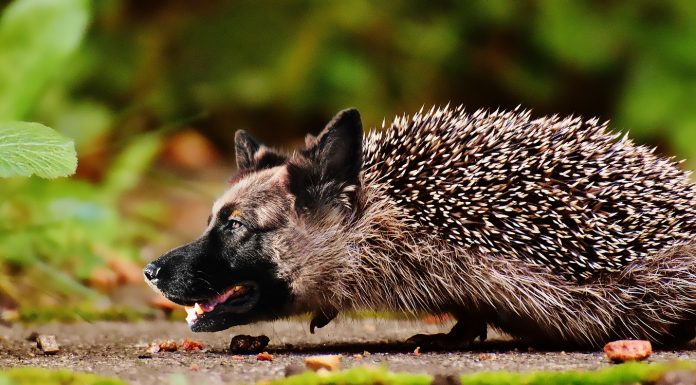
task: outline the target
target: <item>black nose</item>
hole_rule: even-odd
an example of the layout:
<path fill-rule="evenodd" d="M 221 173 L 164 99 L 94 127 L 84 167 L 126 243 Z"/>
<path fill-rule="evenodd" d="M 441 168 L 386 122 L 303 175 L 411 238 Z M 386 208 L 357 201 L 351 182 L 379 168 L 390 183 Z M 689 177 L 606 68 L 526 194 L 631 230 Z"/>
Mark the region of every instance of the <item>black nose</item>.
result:
<path fill-rule="evenodd" d="M 160 271 L 160 267 L 157 266 L 152 263 L 146 265 L 143 271 L 146 278 L 150 281 L 155 281 L 157 278 L 158 274 Z"/>

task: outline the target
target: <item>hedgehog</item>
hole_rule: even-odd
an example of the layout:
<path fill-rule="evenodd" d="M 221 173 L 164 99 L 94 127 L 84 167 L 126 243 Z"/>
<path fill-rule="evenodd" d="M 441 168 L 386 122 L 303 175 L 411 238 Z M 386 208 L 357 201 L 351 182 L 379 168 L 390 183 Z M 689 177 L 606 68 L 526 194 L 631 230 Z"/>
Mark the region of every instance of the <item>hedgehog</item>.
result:
<path fill-rule="evenodd" d="M 696 185 L 674 159 L 655 155 L 655 149 L 639 145 L 595 119 L 556 116 L 533 118 L 528 110 L 467 112 L 463 106 L 447 106 L 396 118 L 392 123 L 364 133 L 359 112 L 353 108 L 338 113 L 318 136 L 307 135 L 304 147 L 287 154 L 262 145 L 243 130 L 234 135 L 238 170 L 224 194 L 214 203 L 204 234 L 193 242 L 171 250 L 144 268 L 147 283 L 169 299 L 187 307 L 189 327 L 194 331 L 221 331 L 231 326 L 311 313 L 310 331 L 323 327 L 340 313 L 350 310 L 391 311 L 411 315 L 448 313 L 457 321 L 449 333 L 413 336 L 409 341 L 423 347 L 465 348 L 477 340 L 484 342 L 489 327 L 532 343 L 592 347 L 614 339 L 646 339 L 662 345 L 688 342 L 696 333 Z"/>

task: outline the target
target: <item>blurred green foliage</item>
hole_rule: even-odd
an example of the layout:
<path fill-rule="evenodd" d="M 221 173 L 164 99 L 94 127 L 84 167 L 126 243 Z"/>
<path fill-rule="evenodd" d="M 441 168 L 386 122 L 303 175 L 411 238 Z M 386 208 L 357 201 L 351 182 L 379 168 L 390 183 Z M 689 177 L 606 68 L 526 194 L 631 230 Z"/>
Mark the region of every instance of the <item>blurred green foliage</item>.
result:
<path fill-rule="evenodd" d="M 90 305 L 88 306 L 72 306 L 47 308 L 39 307 L 28 307 L 21 309 L 18 315 L 18 320 L 24 323 L 45 323 L 55 321 L 70 323 L 79 321 L 83 322 L 106 321 L 112 321 L 131 322 L 154 317 L 156 313 L 155 310 L 137 309 L 121 306 L 114 306 L 103 309 L 96 309 Z M 177 315 L 177 321 L 183 318 L 177 313 L 172 313 Z"/>
<path fill-rule="evenodd" d="M 88 18 L 88 0 L 53 1 L 49 0 L 24 0 L 15 2 L 4 10 L 0 27 L 0 98 L 0 120 L 17 120 L 25 118 L 31 108 L 50 80 L 60 73 L 61 68 L 67 63 L 67 59 L 75 50 L 83 37 Z"/>
<path fill-rule="evenodd" d="M 689 0 L 642 0 L 618 2 L 547 0 L 428 1 L 306 0 L 292 2 L 270 1 L 15 0 L 0 10 L 0 120 L 32 120 L 54 128 L 74 140 L 80 160 L 77 179 L 48 181 L 35 179 L 2 181 L 0 192 L 0 291 L 18 302 L 29 287 L 58 302 L 71 298 L 103 298 L 82 284 L 105 260 L 105 252 L 131 258 L 158 233 L 149 220 L 158 216 L 157 202 L 134 206 L 125 195 L 153 177 L 152 167 L 170 132 L 190 127 L 208 137 L 231 162 L 234 129 L 246 128 L 271 145 L 289 145 L 308 132 L 317 133 L 334 112 L 348 106 L 359 107 L 367 127 L 432 104 L 463 103 L 470 109 L 527 106 L 537 114 L 578 114 L 613 120 L 612 128 L 630 130 L 637 141 L 658 146 L 660 151 L 696 162 L 696 2 Z"/>
<path fill-rule="evenodd" d="M 108 258 L 135 256 L 138 239 L 145 237 L 149 228 L 136 221 L 130 221 L 120 215 L 117 205 L 121 194 L 134 187 L 147 164 L 152 160 L 160 144 L 156 132 L 133 139 L 108 167 L 102 182 L 95 184 L 80 180 L 6 179 L 0 186 L 0 304 L 37 306 L 64 304 L 66 300 L 104 300 L 103 296 L 82 285 L 96 266 L 105 265 Z M 57 77 L 79 45 L 90 13 L 88 1 L 79 0 L 18 0 L 5 10 L 0 21 L 0 86 L 0 120 L 25 118 L 53 79 Z M 73 143 L 38 123 L 0 123 L 0 155 L 0 176 L 27 176 L 33 173 L 46 177 L 71 174 L 76 169 Z"/>
<path fill-rule="evenodd" d="M 41 124 L 17 121 L 24 117 L 42 89 L 77 46 L 86 27 L 87 7 L 84 0 L 79 5 L 68 1 L 62 3 L 26 0 L 17 2 L 5 9 L 0 20 L 0 95 L 0 177 L 37 175 L 48 178 L 74 174 L 77 161 L 73 142 Z"/>
<path fill-rule="evenodd" d="M 5 385 L 107 385 L 127 385 L 124 381 L 113 378 L 99 376 L 87 373 L 78 373 L 67 370 L 54 370 L 42 368 L 13 368 L 4 370 L 0 375 L 0 384 Z"/>
<path fill-rule="evenodd" d="M 591 385 L 650 384 L 659 383 L 662 375 L 669 371 L 694 371 L 694 363 L 685 361 L 678 361 L 670 363 L 657 363 L 631 362 L 618 365 L 599 370 L 589 371 L 534 371 L 519 373 L 502 371 L 467 374 L 460 377 L 461 384 L 470 385 L 567 385 L 571 384 L 584 385 Z M 267 383 L 271 385 L 307 385 L 340 384 L 366 385 L 372 384 L 409 385 L 423 385 L 439 383 L 451 383 L 446 380 L 435 381 L 431 375 L 389 372 L 384 368 L 356 367 L 347 370 L 330 372 L 323 374 L 310 371 L 280 379 L 260 383 Z"/>
<path fill-rule="evenodd" d="M 696 5 L 690 0 L 641 0 L 630 2 L 532 0 L 449 1 L 437 2 L 395 0 L 386 2 L 305 0 L 293 2 L 219 1 L 168 1 L 104 0 L 95 2 L 95 16 L 84 45 L 62 77 L 62 84 L 47 94 L 35 114 L 45 122 L 84 137 L 104 127 L 118 127 L 117 137 L 126 137 L 140 131 L 194 117 L 196 127 L 229 150 L 235 128 L 248 128 L 275 145 L 300 137 L 307 131 L 318 131 L 334 112 L 352 104 L 360 109 L 368 126 L 376 126 L 381 120 L 431 104 L 462 103 L 472 109 L 522 106 L 533 108 L 536 114 L 579 114 L 614 120 L 613 127 L 630 130 L 639 141 L 661 146 L 662 151 L 693 159 L 696 155 Z"/>

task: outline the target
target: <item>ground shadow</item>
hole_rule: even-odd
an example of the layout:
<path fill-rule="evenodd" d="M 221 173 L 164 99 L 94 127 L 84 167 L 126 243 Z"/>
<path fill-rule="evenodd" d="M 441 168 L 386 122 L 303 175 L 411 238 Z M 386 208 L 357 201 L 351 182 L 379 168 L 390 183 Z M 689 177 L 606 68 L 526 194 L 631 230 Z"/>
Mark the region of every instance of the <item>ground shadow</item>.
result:
<path fill-rule="evenodd" d="M 403 341 L 376 341 L 374 342 L 335 342 L 319 343 L 271 345 L 266 350 L 272 354 L 361 354 L 365 352 L 376 353 L 412 353 L 417 346 Z M 556 352 L 595 353 L 602 349 L 577 348 L 538 344 L 533 345 L 517 340 L 490 340 L 482 343 L 477 342 L 465 349 L 440 349 L 436 348 L 420 349 L 424 352 L 460 352 L 483 353 L 513 353 L 524 352 L 535 353 Z M 655 347 L 654 351 L 696 351 L 696 344 L 692 343 L 676 347 Z M 211 353 L 230 354 L 228 350 L 212 350 Z"/>

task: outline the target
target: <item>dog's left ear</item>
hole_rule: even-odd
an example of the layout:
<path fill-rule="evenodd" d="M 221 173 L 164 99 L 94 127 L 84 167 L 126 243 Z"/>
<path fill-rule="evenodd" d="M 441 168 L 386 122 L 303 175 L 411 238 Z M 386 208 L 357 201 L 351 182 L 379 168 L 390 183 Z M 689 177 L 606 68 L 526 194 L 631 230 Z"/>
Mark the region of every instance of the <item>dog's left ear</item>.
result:
<path fill-rule="evenodd" d="M 237 130 L 235 134 L 235 146 L 237 167 L 240 170 L 252 168 L 254 156 L 259 150 L 261 146 L 253 137 L 243 130 Z"/>
<path fill-rule="evenodd" d="M 348 184 L 358 184 L 359 175 L 362 165 L 362 152 L 363 130 L 360 115 L 357 109 L 351 108 L 342 111 L 335 115 L 313 142 L 313 148 L 309 149 L 312 154 L 313 160 L 319 164 L 322 180 L 333 180 Z"/>
<path fill-rule="evenodd" d="M 238 170 L 249 170 L 247 169 L 258 170 L 278 166 L 283 164 L 287 160 L 286 156 L 276 152 L 261 144 L 244 130 L 238 130 L 235 134 L 235 143 L 236 159 Z"/>

